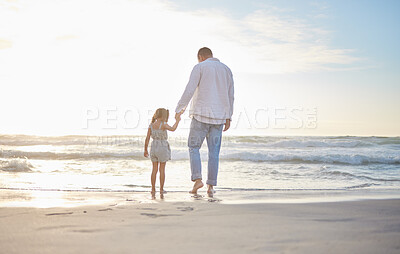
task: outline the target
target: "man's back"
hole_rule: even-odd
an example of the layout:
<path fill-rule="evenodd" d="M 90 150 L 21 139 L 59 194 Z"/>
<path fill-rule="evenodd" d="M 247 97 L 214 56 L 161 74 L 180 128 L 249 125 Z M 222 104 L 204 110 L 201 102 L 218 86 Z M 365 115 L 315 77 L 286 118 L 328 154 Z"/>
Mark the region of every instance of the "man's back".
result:
<path fill-rule="evenodd" d="M 193 97 L 190 109 L 189 114 L 201 122 L 217 124 L 224 123 L 226 119 L 231 119 L 233 108 L 233 79 L 231 70 L 226 65 L 222 63 L 216 58 L 209 58 L 194 67 L 187 87 L 177 107 L 186 106 L 190 99 L 188 96 Z"/>

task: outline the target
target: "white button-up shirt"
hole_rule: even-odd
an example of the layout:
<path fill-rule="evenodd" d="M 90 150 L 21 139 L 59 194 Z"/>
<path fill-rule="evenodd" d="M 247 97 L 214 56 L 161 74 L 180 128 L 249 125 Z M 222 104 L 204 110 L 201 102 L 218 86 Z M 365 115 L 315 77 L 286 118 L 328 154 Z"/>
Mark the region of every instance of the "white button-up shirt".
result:
<path fill-rule="evenodd" d="M 209 58 L 204 61 L 194 66 L 188 83 L 182 96 L 177 105 L 175 112 L 178 113 L 183 110 L 185 110 L 190 100 L 192 99 L 189 113 L 190 117 L 194 117 L 198 121 L 211 124 L 220 124 L 225 123 L 226 119 L 231 119 L 233 113 L 234 91 L 234 85 L 232 73 L 230 69 L 216 58 Z"/>

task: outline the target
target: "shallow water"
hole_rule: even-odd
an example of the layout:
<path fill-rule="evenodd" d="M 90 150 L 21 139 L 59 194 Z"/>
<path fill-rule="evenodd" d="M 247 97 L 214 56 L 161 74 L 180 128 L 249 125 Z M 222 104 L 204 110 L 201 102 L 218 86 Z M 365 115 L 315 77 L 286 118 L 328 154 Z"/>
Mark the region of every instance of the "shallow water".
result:
<path fill-rule="evenodd" d="M 297 191 L 378 190 L 400 191 L 400 137 L 301 137 L 227 136 L 223 140 L 217 190 L 224 191 L 283 191 L 288 190 Z M 52 137 L 17 135 L 0 135 L 0 189 L 47 190 L 113 192 L 146 192 L 150 190 L 150 179 L 151 163 L 149 159 L 143 157 L 144 136 L 72 136 Z M 172 149 L 172 160 L 166 164 L 166 190 L 174 192 L 186 191 L 191 187 L 188 150 L 185 137 L 170 137 L 169 141 Z M 203 175 L 206 179 L 207 157 L 207 147 L 205 142 L 201 152 L 204 170 Z"/>

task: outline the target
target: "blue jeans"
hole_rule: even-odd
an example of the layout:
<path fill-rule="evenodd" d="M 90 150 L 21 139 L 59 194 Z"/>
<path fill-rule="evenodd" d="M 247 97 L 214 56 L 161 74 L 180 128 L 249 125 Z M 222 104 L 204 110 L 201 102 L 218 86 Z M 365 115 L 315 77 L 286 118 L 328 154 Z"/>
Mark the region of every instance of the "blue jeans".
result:
<path fill-rule="evenodd" d="M 219 161 L 219 155 L 221 144 L 223 124 L 210 124 L 204 123 L 192 118 L 189 136 L 188 141 L 189 153 L 190 157 L 191 175 L 191 180 L 194 181 L 198 179 L 202 179 L 202 172 L 201 165 L 200 152 L 199 151 L 205 138 L 207 139 L 208 153 L 208 178 L 206 183 L 213 186 L 217 186 L 217 180 Z"/>

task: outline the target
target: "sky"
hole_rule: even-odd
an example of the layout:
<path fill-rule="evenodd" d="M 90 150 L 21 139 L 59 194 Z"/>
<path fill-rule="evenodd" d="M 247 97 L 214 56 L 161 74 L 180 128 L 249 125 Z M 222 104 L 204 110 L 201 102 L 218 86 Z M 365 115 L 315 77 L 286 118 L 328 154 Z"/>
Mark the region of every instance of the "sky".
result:
<path fill-rule="evenodd" d="M 235 83 L 235 110 L 229 135 L 400 136 L 400 0 L 369 0 L 359 1 L 329 0 L 325 1 L 305 0 L 254 1 L 224 0 L 62 0 L 0 0 L 0 134 L 68 135 L 72 134 L 93 135 L 145 135 L 151 115 L 159 107 L 168 108 L 172 114 L 189 78 L 190 73 L 197 60 L 196 55 L 199 48 L 206 46 L 212 49 L 214 56 L 231 68 Z M 191 121 L 186 111 L 177 133 L 186 135 Z"/>

